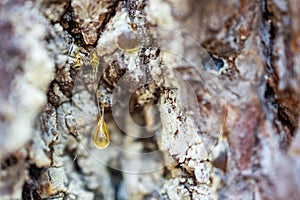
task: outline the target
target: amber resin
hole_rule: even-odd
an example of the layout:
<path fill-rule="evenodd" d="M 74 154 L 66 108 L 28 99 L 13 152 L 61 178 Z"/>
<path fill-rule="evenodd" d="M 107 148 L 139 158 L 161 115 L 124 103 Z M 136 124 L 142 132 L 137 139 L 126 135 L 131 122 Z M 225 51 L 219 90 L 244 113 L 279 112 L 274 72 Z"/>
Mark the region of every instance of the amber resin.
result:
<path fill-rule="evenodd" d="M 102 113 L 100 117 L 98 118 L 98 122 L 95 130 L 93 134 L 93 143 L 95 147 L 101 149 L 105 149 L 110 143 L 110 136 L 104 120 L 104 107 L 102 107 Z"/>

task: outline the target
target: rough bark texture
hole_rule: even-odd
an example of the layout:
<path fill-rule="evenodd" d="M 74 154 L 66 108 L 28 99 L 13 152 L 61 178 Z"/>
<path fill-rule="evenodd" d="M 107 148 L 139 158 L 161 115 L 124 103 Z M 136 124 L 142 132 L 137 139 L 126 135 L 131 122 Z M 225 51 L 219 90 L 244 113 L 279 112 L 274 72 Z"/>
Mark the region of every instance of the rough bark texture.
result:
<path fill-rule="evenodd" d="M 265 200 L 300 199 L 300 132 L 299 128 L 300 92 L 300 5 L 298 0 L 137 0 L 118 1 L 42 0 L 29 1 L 17 0 L 1 0 L 0 5 L 0 92 L 0 199 L 109 199 L 205 199 L 260 199 Z M 102 108 L 111 139 L 109 147 L 103 150 L 95 148 L 92 135 Z"/>

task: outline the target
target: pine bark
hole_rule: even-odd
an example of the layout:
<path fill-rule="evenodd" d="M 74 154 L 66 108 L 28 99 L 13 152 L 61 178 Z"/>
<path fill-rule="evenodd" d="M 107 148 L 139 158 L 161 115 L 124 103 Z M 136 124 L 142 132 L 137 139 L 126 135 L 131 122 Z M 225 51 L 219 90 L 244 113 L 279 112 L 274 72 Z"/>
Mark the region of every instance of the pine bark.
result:
<path fill-rule="evenodd" d="M 263 200 L 300 199 L 300 133 L 299 129 L 300 93 L 300 6 L 297 0 L 185 0 L 157 0 L 97 1 L 61 0 L 9 1 L 1 0 L 0 5 L 0 192 L 1 199 L 109 199 L 175 199 L 221 199 L 259 199 Z M 107 149 L 97 149 L 93 143 L 93 134 L 98 122 L 106 123 L 111 141 Z"/>

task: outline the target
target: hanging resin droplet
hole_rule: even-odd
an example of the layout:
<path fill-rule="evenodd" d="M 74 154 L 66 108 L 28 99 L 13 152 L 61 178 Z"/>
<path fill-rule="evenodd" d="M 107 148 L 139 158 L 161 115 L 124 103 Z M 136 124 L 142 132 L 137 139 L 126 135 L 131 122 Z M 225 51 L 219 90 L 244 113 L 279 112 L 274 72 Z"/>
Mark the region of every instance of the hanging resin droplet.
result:
<path fill-rule="evenodd" d="M 107 147 L 110 143 L 110 136 L 106 126 L 106 124 L 103 118 L 103 114 L 99 120 L 98 118 L 98 122 L 95 130 L 93 134 L 93 142 L 94 146 L 100 149 L 103 149 Z"/>
<path fill-rule="evenodd" d="M 99 100 L 97 105 L 99 117 L 98 115 L 98 122 L 95 130 L 93 134 L 93 143 L 96 148 L 103 149 L 107 147 L 110 143 L 110 136 L 104 120 L 104 106 L 103 102 L 102 105 L 101 116 L 100 113 L 100 109 Z M 96 95 L 96 97 L 98 100 L 97 96 L 97 92 Z"/>

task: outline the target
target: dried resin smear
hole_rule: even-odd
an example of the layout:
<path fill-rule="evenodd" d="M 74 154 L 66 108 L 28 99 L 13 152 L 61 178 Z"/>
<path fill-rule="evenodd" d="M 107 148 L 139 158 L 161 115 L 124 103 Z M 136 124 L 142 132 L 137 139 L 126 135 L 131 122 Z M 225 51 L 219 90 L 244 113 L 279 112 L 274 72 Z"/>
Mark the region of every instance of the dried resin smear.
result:
<path fill-rule="evenodd" d="M 99 58 L 95 50 L 92 50 L 89 55 L 89 59 L 92 67 L 93 68 L 93 72 L 97 74 L 98 70 L 98 66 L 100 61 L 99 62 Z"/>
<path fill-rule="evenodd" d="M 93 143 L 95 147 L 101 149 L 105 149 L 110 143 L 110 136 L 104 120 L 104 107 L 102 107 L 102 113 L 98 120 L 98 122 L 95 130 L 93 134 Z"/>

